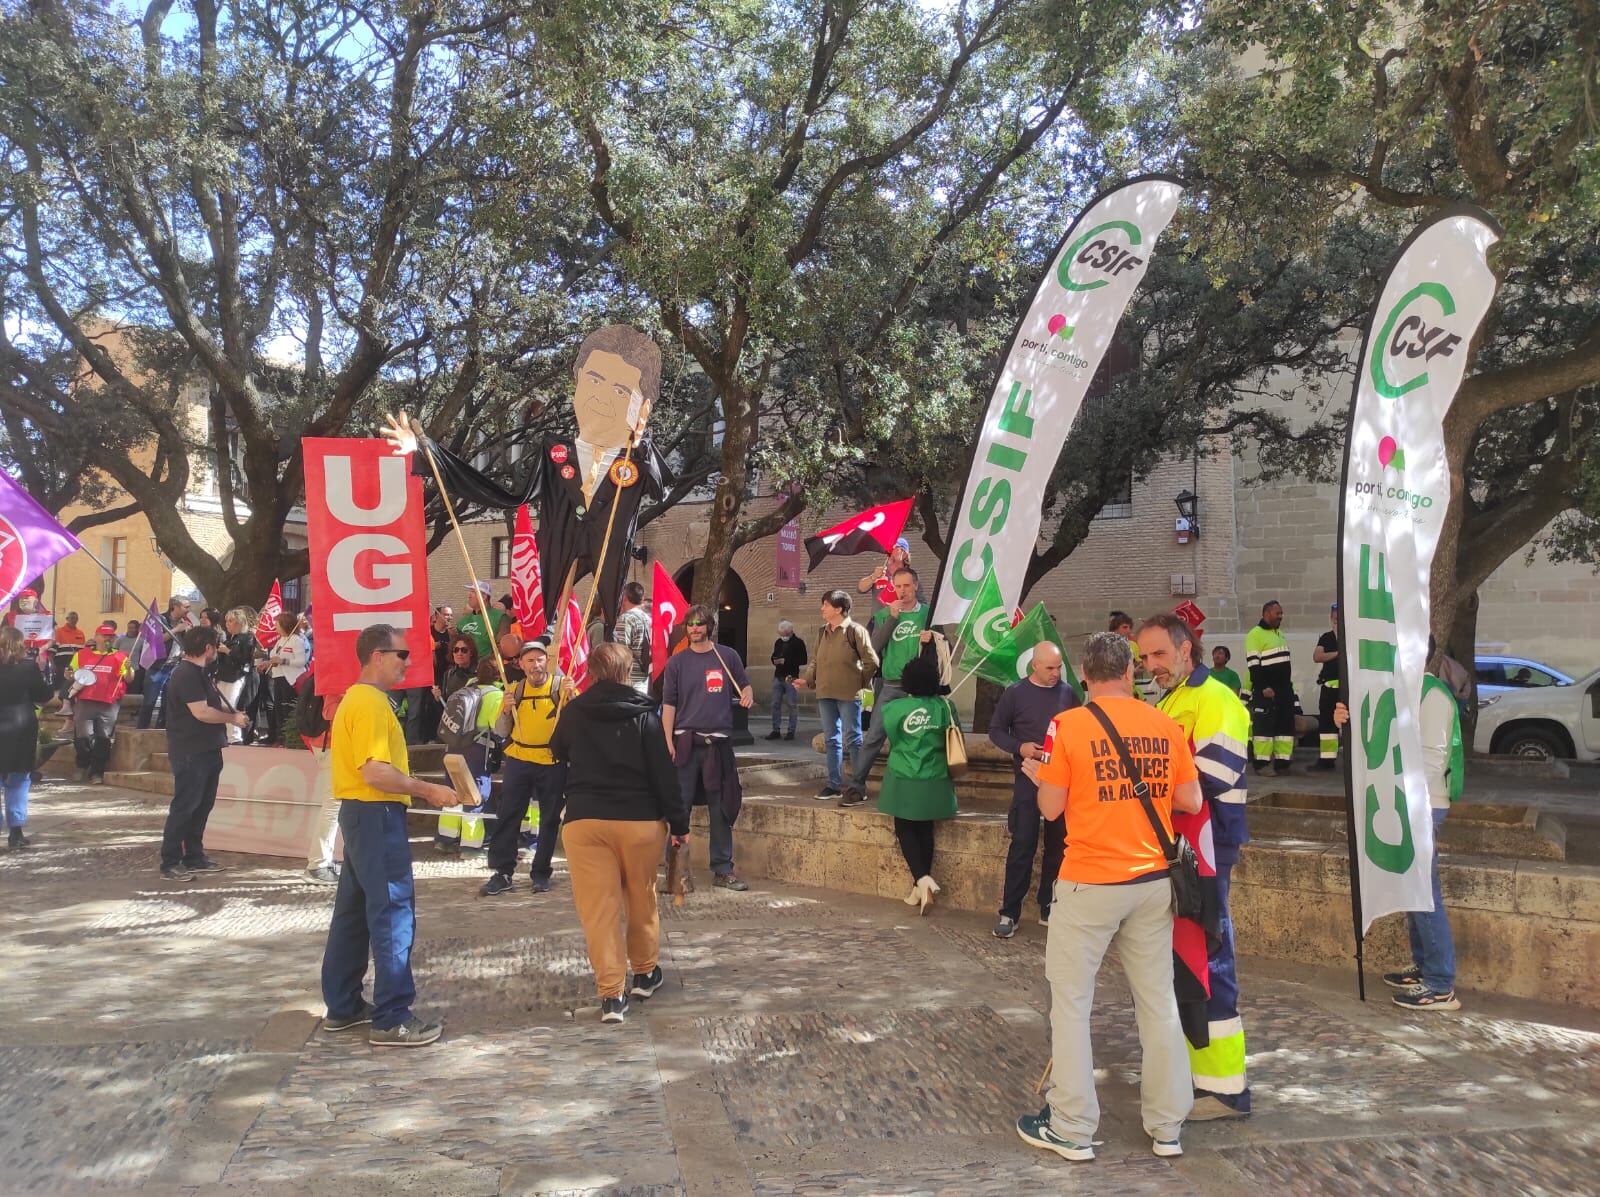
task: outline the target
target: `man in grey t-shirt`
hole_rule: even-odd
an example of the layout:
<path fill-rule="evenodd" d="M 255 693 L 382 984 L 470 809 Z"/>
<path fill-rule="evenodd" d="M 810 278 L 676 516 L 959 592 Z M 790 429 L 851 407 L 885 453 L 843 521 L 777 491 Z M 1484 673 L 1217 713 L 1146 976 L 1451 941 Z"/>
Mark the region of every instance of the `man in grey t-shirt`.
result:
<path fill-rule="evenodd" d="M 709 609 L 699 604 L 690 607 L 683 618 L 688 647 L 671 658 L 664 669 L 662 723 L 687 804 L 705 803 L 710 821 L 710 859 L 716 886 L 741 891 L 749 887 L 734 874 L 732 826 L 739 802 L 737 770 L 730 738 L 733 729 L 732 706 L 736 702 L 747 710 L 754 702 L 754 692 L 740 656 L 728 646 L 715 644 L 715 620 Z"/>

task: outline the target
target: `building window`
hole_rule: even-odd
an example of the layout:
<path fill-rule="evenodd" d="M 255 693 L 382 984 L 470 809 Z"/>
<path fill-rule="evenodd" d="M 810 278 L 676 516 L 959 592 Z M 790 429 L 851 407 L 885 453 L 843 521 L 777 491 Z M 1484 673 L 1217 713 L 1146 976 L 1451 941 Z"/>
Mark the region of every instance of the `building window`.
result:
<path fill-rule="evenodd" d="M 496 537 L 492 540 L 491 563 L 491 578 L 507 578 L 510 574 L 510 537 Z"/>
<path fill-rule="evenodd" d="M 1131 469 L 1122 480 L 1117 490 L 1108 498 L 1106 503 L 1096 515 L 1095 519 L 1131 518 L 1133 514 L 1132 497 L 1132 474 Z"/>
<path fill-rule="evenodd" d="M 101 611 L 109 613 L 119 613 L 125 610 L 125 585 L 127 573 L 127 537 L 122 537 L 104 538 L 102 549 L 103 559 L 114 577 L 102 575 L 101 584 Z"/>

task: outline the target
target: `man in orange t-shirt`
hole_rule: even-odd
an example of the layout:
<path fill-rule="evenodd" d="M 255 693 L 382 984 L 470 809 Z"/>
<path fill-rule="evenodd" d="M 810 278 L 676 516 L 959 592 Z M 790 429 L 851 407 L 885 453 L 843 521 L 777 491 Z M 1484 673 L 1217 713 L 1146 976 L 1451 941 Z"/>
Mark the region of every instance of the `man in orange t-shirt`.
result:
<path fill-rule="evenodd" d="M 1017 1129 L 1024 1141 L 1072 1160 L 1091 1160 L 1099 1117 L 1090 1040 L 1090 1018 L 1096 976 L 1107 948 L 1115 940 L 1134 997 L 1142 1052 L 1142 1119 L 1157 1156 L 1181 1156 L 1180 1133 L 1192 1105 L 1191 1070 L 1174 991 L 1172 893 L 1160 840 L 1124 769 L 1120 753 L 1091 709 L 1082 706 L 1056 716 L 1044 746 L 1045 760 L 1024 763 L 1024 771 L 1038 783 L 1040 815 L 1048 820 L 1065 812 L 1067 846 L 1051 910 L 1045 968 L 1051 987 L 1052 1084 L 1044 1110 L 1018 1118 Z M 1135 698 L 1132 648 L 1122 636 L 1106 631 L 1087 639 L 1081 673 L 1090 705 L 1104 711 L 1123 740 L 1169 838 L 1172 811 L 1198 812 L 1203 799 L 1186 734 L 1173 719 Z"/>

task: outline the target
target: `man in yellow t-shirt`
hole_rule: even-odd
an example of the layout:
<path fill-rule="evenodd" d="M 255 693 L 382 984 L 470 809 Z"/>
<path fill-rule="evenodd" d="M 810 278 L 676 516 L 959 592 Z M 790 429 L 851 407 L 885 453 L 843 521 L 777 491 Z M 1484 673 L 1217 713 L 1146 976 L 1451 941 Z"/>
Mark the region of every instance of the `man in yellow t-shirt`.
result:
<path fill-rule="evenodd" d="M 540 637 L 523 644 L 515 660 L 522 676 L 507 692 L 494 730 L 506 740 L 505 759 L 495 821 L 487 851 L 487 862 L 494 873 L 480 889 L 482 896 L 496 896 L 513 890 L 520 828 L 531 803 L 536 802 L 539 810 L 538 838 L 530 868 L 530 887 L 534 893 L 547 892 L 552 886 L 554 848 L 564 804 L 565 766 L 555 762 L 549 744 L 556 723 L 558 700 L 563 690 L 571 691 L 571 683 L 549 669 L 549 641 Z"/>
<path fill-rule="evenodd" d="M 400 632 L 382 623 L 362 630 L 355 644 L 361 675 L 340 700 L 329 733 L 333 793 L 340 805 L 338 821 L 345 849 L 322 966 L 322 986 L 327 1012 L 322 1028 L 335 1033 L 370 1024 L 368 1039 L 373 1046 L 421 1046 L 439 1039 L 443 1025 L 415 1018 L 410 1009 L 416 994 L 409 961 L 415 928 L 413 871 L 405 818 L 411 796 L 437 808 L 456 803 L 455 790 L 411 777 L 404 734 L 386 695 L 402 683 L 410 653 Z M 374 967 L 373 1002 L 364 1001 L 361 988 L 370 954 Z"/>
<path fill-rule="evenodd" d="M 1047 820 L 1065 814 L 1067 846 L 1051 909 L 1044 970 L 1051 987 L 1053 1081 L 1044 1110 L 1017 1119 L 1022 1140 L 1072 1160 L 1091 1160 L 1099 1117 L 1089 1036 L 1095 979 L 1107 948 L 1115 941 L 1135 999 L 1142 1056 L 1141 1102 L 1143 1123 L 1157 1156 L 1181 1156 L 1180 1133 L 1192 1105 L 1190 1066 L 1174 990 L 1172 893 L 1160 838 L 1122 761 L 1122 754 L 1095 712 L 1104 713 L 1125 745 L 1164 835 L 1170 836 L 1172 811 L 1200 811 L 1203 798 L 1186 734 L 1176 721 L 1135 698 L 1132 644 L 1113 630 L 1089 637 L 1081 669 L 1089 705 L 1058 714 L 1048 731 L 1042 759 L 1023 762 L 1024 773 L 1037 782 L 1039 814 Z"/>

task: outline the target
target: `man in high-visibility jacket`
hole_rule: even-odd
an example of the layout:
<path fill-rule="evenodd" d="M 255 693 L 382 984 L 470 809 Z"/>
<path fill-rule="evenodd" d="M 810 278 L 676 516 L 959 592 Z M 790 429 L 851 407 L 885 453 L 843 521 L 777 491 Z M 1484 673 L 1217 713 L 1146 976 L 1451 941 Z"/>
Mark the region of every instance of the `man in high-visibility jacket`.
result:
<path fill-rule="evenodd" d="M 1295 739 L 1295 704 L 1290 653 L 1281 629 L 1283 610 L 1280 603 L 1273 599 L 1264 605 L 1260 622 L 1247 633 L 1245 644 L 1254 719 L 1253 747 L 1258 772 L 1263 772 L 1271 762 L 1277 775 L 1290 772 Z"/>
<path fill-rule="evenodd" d="M 1173 614 L 1161 614 L 1146 620 L 1138 633 L 1141 655 L 1157 684 L 1164 690 L 1157 707 L 1187 731 L 1207 808 L 1219 914 L 1216 936 L 1207 947 L 1206 1046 L 1188 1045 L 1195 1092 L 1190 1121 L 1242 1117 L 1250 1113 L 1250 1096 L 1246 1077 L 1244 1032 L 1238 1010 L 1239 991 L 1230 905 L 1230 874 L 1248 837 L 1246 815 L 1246 741 L 1250 733 L 1250 715 L 1236 694 L 1197 660 L 1201 649 L 1188 625 Z M 1176 936 L 1185 921 L 1179 920 L 1175 933 L 1174 953 L 1183 959 L 1186 945 Z M 1207 851 L 1203 827 L 1196 852 Z M 1174 830 L 1183 830 L 1174 816 Z"/>

